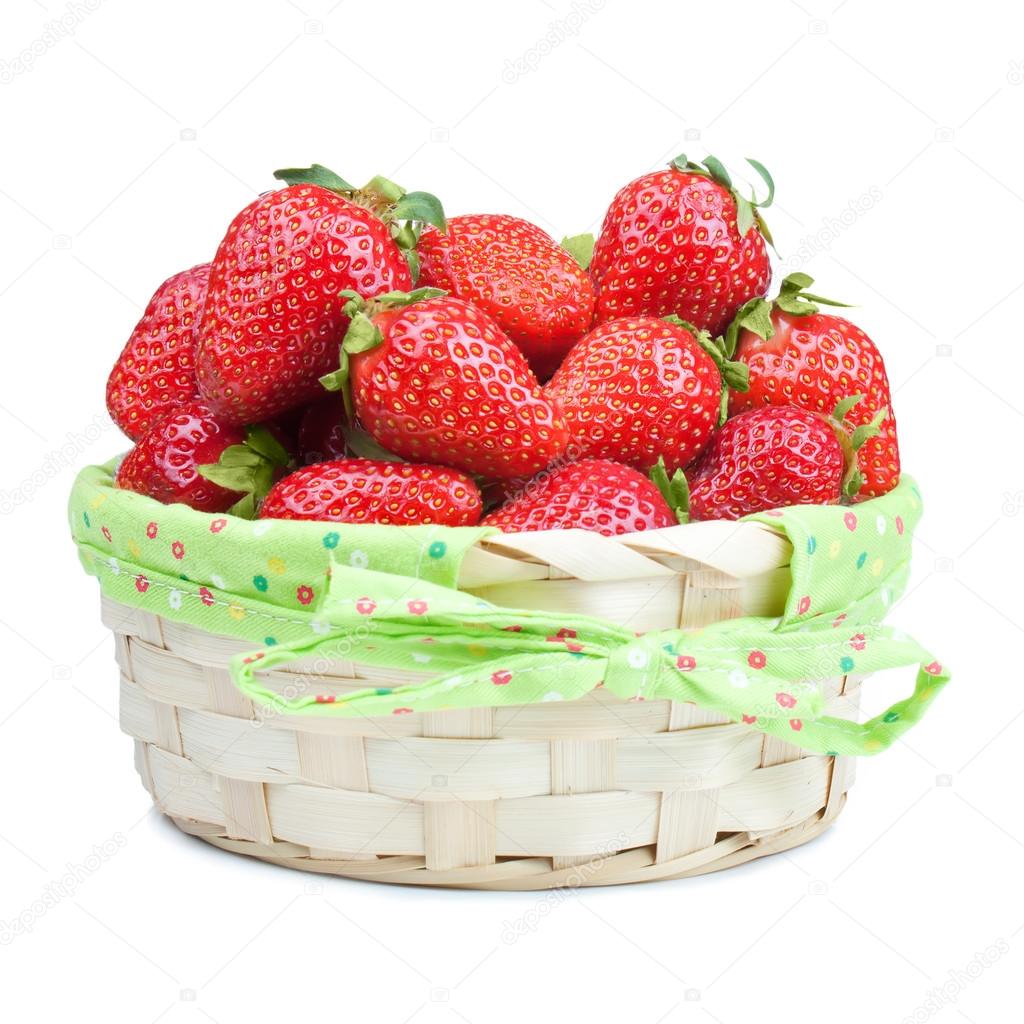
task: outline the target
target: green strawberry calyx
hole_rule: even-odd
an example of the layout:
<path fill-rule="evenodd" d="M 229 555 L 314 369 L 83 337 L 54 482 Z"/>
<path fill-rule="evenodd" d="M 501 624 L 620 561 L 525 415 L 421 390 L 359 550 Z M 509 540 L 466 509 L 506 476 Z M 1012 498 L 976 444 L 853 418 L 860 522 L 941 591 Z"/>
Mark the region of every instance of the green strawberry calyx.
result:
<path fill-rule="evenodd" d="M 357 458 L 389 462 L 406 462 L 402 457 L 384 448 L 363 429 L 350 422 L 342 426 L 346 448 L 351 455 Z"/>
<path fill-rule="evenodd" d="M 813 278 L 803 272 L 794 272 L 783 279 L 780 285 L 779 293 L 774 302 L 775 306 L 785 312 L 798 316 L 809 316 L 820 312 L 819 304 L 834 307 L 851 308 L 849 304 L 813 293 L 807 290 L 814 282 Z"/>
<path fill-rule="evenodd" d="M 713 338 L 708 331 L 698 329 L 691 323 L 682 319 L 673 313 L 661 318 L 665 322 L 681 327 L 690 332 L 704 351 L 711 357 L 719 372 L 722 383 L 722 391 L 719 415 L 719 426 L 726 421 L 728 410 L 728 396 L 730 391 L 747 391 L 749 387 L 749 367 L 743 362 L 732 360 L 734 349 L 729 350 L 724 336 Z"/>
<path fill-rule="evenodd" d="M 587 270 L 592 260 L 596 242 L 594 235 L 589 233 L 572 236 L 567 236 L 563 238 L 560 244 L 573 258 L 583 270 Z"/>
<path fill-rule="evenodd" d="M 422 301 L 443 296 L 446 292 L 438 288 L 422 287 L 408 292 L 394 291 L 382 294 L 370 299 L 365 299 L 352 289 L 340 290 L 338 294 L 347 300 L 342 310 L 351 320 L 340 345 L 338 368 L 320 377 L 319 382 L 328 391 L 341 393 L 346 416 L 350 423 L 353 419 L 353 408 L 350 381 L 350 357 L 377 348 L 383 341 L 383 337 L 373 318 L 379 313 L 387 310 L 400 308 Z"/>
<path fill-rule="evenodd" d="M 266 426 L 258 424 L 245 427 L 245 440 L 243 444 L 231 445 L 224 449 L 216 463 L 197 466 L 197 471 L 203 478 L 228 490 L 241 493 L 242 497 L 227 511 L 242 518 L 253 519 L 261 502 L 290 461 L 289 453 Z"/>
<path fill-rule="evenodd" d="M 669 478 L 663 457 L 659 457 L 658 461 L 648 472 L 649 478 L 655 485 L 680 524 L 685 524 L 689 522 L 689 487 L 687 479 L 683 471 L 678 468 Z"/>
<path fill-rule="evenodd" d="M 318 163 L 306 168 L 288 168 L 276 170 L 273 176 L 289 185 L 312 184 L 333 191 L 352 202 L 369 210 L 388 225 L 393 239 L 403 253 L 410 267 L 414 282 L 419 278 L 419 261 L 416 248 L 423 227 L 428 224 L 443 232 L 447 232 L 447 223 L 441 201 L 431 193 L 419 191 L 408 192 L 401 186 L 382 176 L 376 176 L 361 188 L 357 188 L 331 170 Z"/>
<path fill-rule="evenodd" d="M 771 320 L 771 313 L 776 309 L 797 317 L 810 316 L 819 313 L 821 304 L 832 307 L 851 308 L 849 304 L 807 291 L 814 282 L 813 278 L 802 272 L 794 272 L 785 277 L 780 284 L 779 292 L 774 301 L 762 296 L 750 300 L 741 307 L 724 334 L 725 347 L 730 357 L 735 353 L 741 329 L 748 330 L 767 342 L 774 334 L 774 327 Z"/>
<path fill-rule="evenodd" d="M 864 399 L 864 394 L 856 394 L 843 399 L 837 403 L 829 418 L 842 448 L 846 465 L 842 485 L 842 494 L 845 499 L 851 499 L 858 494 L 865 480 L 858 464 L 858 453 L 868 439 L 878 435 L 882 425 L 889 413 L 889 406 L 883 406 L 878 410 L 869 422 L 855 426 L 849 425 L 847 418 L 852 409 Z"/>
<path fill-rule="evenodd" d="M 699 163 L 688 159 L 686 154 L 680 154 L 671 161 L 670 166 L 677 170 L 709 178 L 728 190 L 736 203 L 736 222 L 739 235 L 742 239 L 755 224 L 766 241 L 774 247 L 773 239 L 760 211 L 770 206 L 774 200 L 775 186 L 772 176 L 762 163 L 752 158 L 745 158 L 765 183 L 769 192 L 764 199 L 758 199 L 753 188 L 749 199 L 742 195 L 723 164 L 716 157 L 709 155 Z"/>

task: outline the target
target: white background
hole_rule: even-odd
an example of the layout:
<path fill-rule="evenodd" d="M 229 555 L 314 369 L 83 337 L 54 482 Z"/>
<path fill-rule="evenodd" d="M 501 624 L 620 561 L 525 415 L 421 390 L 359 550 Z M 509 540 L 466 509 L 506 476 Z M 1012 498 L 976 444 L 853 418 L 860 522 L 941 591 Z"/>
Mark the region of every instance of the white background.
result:
<path fill-rule="evenodd" d="M 0 627 L 6 669 L 0 689 L 0 922 L 16 918 L 97 844 L 123 836 L 116 854 L 0 951 L 4 1017 L 178 1022 L 348 1018 L 386 1022 L 568 1020 L 654 1022 L 775 1020 L 1004 1022 L 1015 1015 L 1024 960 L 1024 811 L 1020 799 L 1024 468 L 1020 454 L 1024 199 L 1024 14 L 1002 1 L 892 3 L 881 0 L 660 4 L 650 0 L 388 3 L 268 0 L 248 3 L 4 2 L 0 16 L 2 162 L 0 166 L 1 474 Z M 822 292 L 859 304 L 852 316 L 876 339 L 889 363 L 905 465 L 926 492 L 913 586 L 891 617 L 953 665 L 957 677 L 907 743 L 862 765 L 846 811 L 824 837 L 796 851 L 703 879 L 556 895 L 423 891 L 316 878 L 232 857 L 183 836 L 151 810 L 118 727 L 112 642 L 99 623 L 96 583 L 79 572 L 62 511 L 75 471 L 125 446 L 103 412 L 104 377 L 155 285 L 174 271 L 209 258 L 232 215 L 271 182 L 272 168 L 319 160 L 358 182 L 378 172 L 441 195 L 449 212 L 507 212 L 532 218 L 557 236 L 595 228 L 616 187 L 681 151 L 716 154 L 738 171 L 749 154 L 774 170 L 780 189 L 769 218 L 784 262 L 810 270 Z M 877 702 L 897 696 L 909 680 L 883 677 L 869 685 Z M 502 940 L 506 921 L 537 924 L 512 945 Z M 928 1005 L 929 992 L 945 983 L 947 1002 Z"/>

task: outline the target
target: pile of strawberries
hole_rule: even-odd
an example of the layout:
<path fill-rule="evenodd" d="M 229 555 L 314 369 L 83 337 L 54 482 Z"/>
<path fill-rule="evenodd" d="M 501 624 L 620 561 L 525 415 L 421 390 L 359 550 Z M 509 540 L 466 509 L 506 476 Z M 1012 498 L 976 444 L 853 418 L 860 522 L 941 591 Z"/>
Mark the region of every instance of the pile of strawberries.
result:
<path fill-rule="evenodd" d="M 749 161 L 768 187 L 764 200 L 743 196 L 713 156 L 699 164 L 683 157 L 624 186 L 612 200 L 599 235 L 556 240 L 525 219 L 491 214 L 446 217 L 437 198 L 378 178 L 357 189 L 321 165 L 275 172 L 285 186 L 256 198 L 232 220 L 212 262 L 181 272 L 160 285 L 113 368 L 106 388 L 109 413 L 136 445 L 120 464 L 116 486 L 205 511 L 252 517 L 392 524 L 493 525 L 507 531 L 579 528 L 612 534 L 663 527 L 688 519 L 728 519 L 792 504 L 853 502 L 885 493 L 899 481 L 899 456 L 887 374 L 876 346 L 859 327 L 818 307 L 839 304 L 810 293 L 811 278 L 791 273 L 769 299 L 771 240 L 760 211 L 773 199 L 774 184 L 761 163 Z"/>

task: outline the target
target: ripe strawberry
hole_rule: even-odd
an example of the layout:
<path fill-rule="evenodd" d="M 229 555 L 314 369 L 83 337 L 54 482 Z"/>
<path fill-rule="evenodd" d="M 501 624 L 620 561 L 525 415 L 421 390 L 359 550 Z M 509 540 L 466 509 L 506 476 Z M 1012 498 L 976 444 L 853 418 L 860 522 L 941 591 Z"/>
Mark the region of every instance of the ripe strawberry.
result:
<path fill-rule="evenodd" d="M 771 276 L 765 240 L 771 241 L 757 208 L 770 205 L 775 191 L 769 175 L 759 162 L 748 160 L 770 187 L 765 201 L 747 200 L 734 189 L 729 175 L 718 160 L 709 156 L 701 167 L 680 155 L 669 168 L 648 174 L 621 188 L 607 211 L 590 268 L 597 293 L 596 319 L 599 324 L 612 318 L 675 314 L 716 336 L 722 332 L 745 302 L 765 292 Z"/>
<path fill-rule="evenodd" d="M 116 486 L 146 495 L 165 504 L 182 503 L 200 511 L 213 512 L 251 510 L 256 497 L 270 487 L 275 465 L 288 457 L 267 431 L 261 428 L 243 429 L 228 425 L 217 419 L 206 404 L 193 400 L 155 422 L 121 463 L 116 476 Z"/>
<path fill-rule="evenodd" d="M 224 423 L 237 424 L 258 421 L 320 396 L 318 378 L 336 366 L 338 345 L 348 323 L 340 291 L 353 290 L 368 297 L 413 284 L 407 264 L 384 222 L 368 210 L 319 185 L 293 185 L 260 197 L 237 215 L 219 247 L 210 272 L 208 299 L 202 321 L 197 352 L 197 374 L 203 399 Z"/>
<path fill-rule="evenodd" d="M 199 325 L 206 296 L 210 264 L 201 264 L 171 277 L 163 282 L 151 298 L 143 314 L 124 347 L 109 376 L 106 391 L 107 408 L 112 418 L 127 436 L 136 442 L 155 421 L 170 411 L 198 397 L 195 366 L 195 351 Z"/>
<path fill-rule="evenodd" d="M 899 481 L 900 463 L 895 419 L 892 414 L 889 382 L 881 355 L 871 339 L 851 322 L 832 313 L 821 313 L 817 304 L 842 305 L 805 291 L 814 281 L 805 274 L 792 274 L 782 282 L 779 296 L 773 304 L 757 299 L 742 311 L 731 331 L 737 338 L 735 358 L 749 366 L 749 390 L 729 396 L 732 413 L 765 405 L 792 405 L 827 415 L 842 400 L 862 396 L 846 416 L 853 427 L 869 424 L 882 410 L 889 410 L 877 435 L 867 440 L 858 456 L 864 483 L 854 500 L 879 496 L 891 490 Z"/>
<path fill-rule="evenodd" d="M 612 459 L 645 471 L 663 458 L 669 473 L 690 463 L 706 445 L 719 418 L 722 395 L 722 376 L 715 359 L 722 360 L 712 341 L 682 323 L 648 317 L 611 320 L 595 328 L 574 346 L 545 390 L 545 395 L 563 412 L 570 434 L 573 457 Z M 743 384 L 722 361 L 723 371 L 739 386 Z"/>
<path fill-rule="evenodd" d="M 373 213 L 388 226 L 390 235 L 407 260 L 414 282 L 418 277 L 420 261 L 415 248 L 423 228 L 429 224 L 442 231 L 446 229 L 446 220 L 441 202 L 432 194 L 420 191 L 408 192 L 396 183 L 378 175 L 361 188 L 354 187 L 334 172 L 317 163 L 306 168 L 281 169 L 274 172 L 274 177 L 290 185 L 315 185 L 329 190 Z"/>
<path fill-rule="evenodd" d="M 469 301 L 490 315 L 521 350 L 540 381 L 550 377 L 576 339 L 589 329 L 593 315 L 594 297 L 591 280 L 572 256 L 540 228 L 530 222 L 508 215 L 482 215 L 457 216 L 448 220 L 446 233 L 430 227 L 424 230 L 417 249 L 421 264 L 420 284 L 441 288 L 453 296 Z"/>
<path fill-rule="evenodd" d="M 464 300 L 442 297 L 434 289 L 422 289 L 404 296 L 393 294 L 368 304 L 356 297 L 346 307 L 354 319 L 343 344 L 341 369 L 323 379 L 327 388 L 346 390 L 350 356 L 354 408 L 368 435 L 390 452 L 413 461 L 436 462 L 494 479 L 533 475 L 562 454 L 569 438 L 563 420 L 543 394 L 524 357 L 489 316 Z"/>
<path fill-rule="evenodd" d="M 350 458 L 316 464 L 291 473 L 276 484 L 265 499 L 259 513 L 260 518 L 295 519 L 394 525 L 438 524 L 449 526 L 475 525 L 479 520 L 482 506 L 479 492 L 474 482 L 466 475 L 443 467 Z"/>
<path fill-rule="evenodd" d="M 296 449 L 298 463 L 307 465 L 347 458 L 357 458 L 399 462 L 404 461 L 378 444 L 362 429 L 350 422 L 345 403 L 346 396 L 336 393 L 306 407 L 302 412 Z"/>
<path fill-rule="evenodd" d="M 822 416 L 791 406 L 752 409 L 730 419 L 717 431 L 707 449 L 689 474 L 689 511 L 691 520 L 718 519 L 735 520 L 745 515 L 795 504 L 835 504 L 841 499 L 846 461 L 844 449 L 833 425 Z"/>
<path fill-rule="evenodd" d="M 345 458 L 349 453 L 345 437 L 344 422 L 346 418 L 344 403 L 340 395 L 335 394 L 322 399 L 307 406 L 301 419 L 298 435 L 298 461 L 305 465 Z"/>
<path fill-rule="evenodd" d="M 608 460 L 589 459 L 559 467 L 539 475 L 517 496 L 482 520 L 482 525 L 493 526 L 509 533 L 558 529 L 583 529 L 609 536 L 675 525 L 678 520 L 655 484 L 638 471 Z"/>

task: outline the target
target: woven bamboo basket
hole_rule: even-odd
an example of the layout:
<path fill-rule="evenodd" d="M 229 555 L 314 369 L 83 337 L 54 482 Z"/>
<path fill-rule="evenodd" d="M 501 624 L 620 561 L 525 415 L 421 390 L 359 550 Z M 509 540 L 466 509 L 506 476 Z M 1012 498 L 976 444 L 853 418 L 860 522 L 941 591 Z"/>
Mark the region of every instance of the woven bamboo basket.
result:
<path fill-rule="evenodd" d="M 604 885 L 683 877 L 722 869 L 805 843 L 831 825 L 853 780 L 853 758 L 814 755 L 691 704 L 657 700 L 624 702 L 597 688 L 578 701 L 412 713 L 396 717 L 317 717 L 275 714 L 240 694 L 228 673 L 229 658 L 251 645 L 104 599 L 104 621 L 114 633 L 121 676 L 121 726 L 135 741 L 135 765 L 156 806 L 181 829 L 225 850 L 295 868 L 376 881 L 505 890 Z M 790 542 L 757 523 L 702 523 L 613 539 L 575 531 L 484 537 L 463 559 L 459 586 L 497 604 L 600 616 L 637 631 L 700 627 L 726 618 L 780 614 L 789 584 Z M 417 676 L 342 661 L 294 665 L 265 675 L 268 686 L 286 693 L 298 674 L 315 674 L 318 692 L 340 693 L 369 686 L 406 684 Z M 829 714 L 856 718 L 860 678 L 842 676 L 822 681 Z"/>

